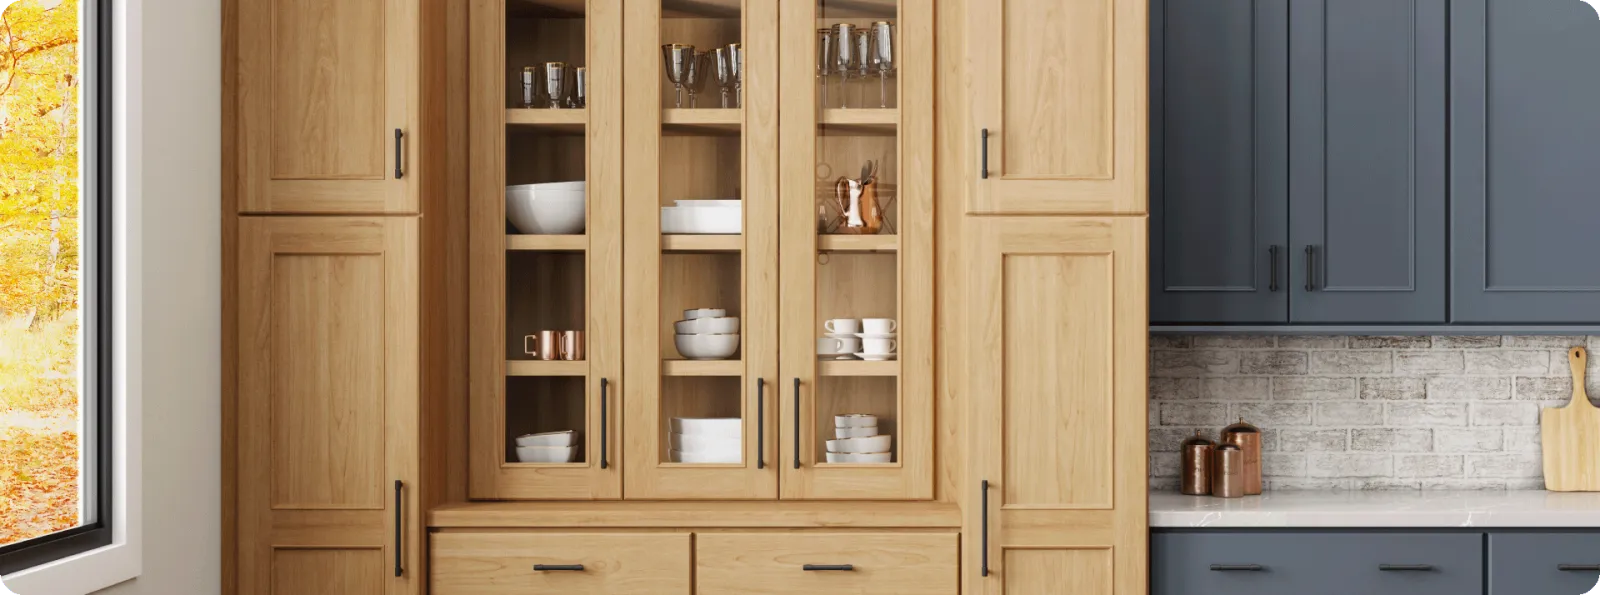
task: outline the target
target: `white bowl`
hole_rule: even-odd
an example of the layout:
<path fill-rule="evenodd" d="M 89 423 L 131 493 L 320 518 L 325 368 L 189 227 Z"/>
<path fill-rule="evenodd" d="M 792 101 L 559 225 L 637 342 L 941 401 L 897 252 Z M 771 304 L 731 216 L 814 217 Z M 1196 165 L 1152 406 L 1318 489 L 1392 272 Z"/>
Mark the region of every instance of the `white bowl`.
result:
<path fill-rule="evenodd" d="M 508 186 L 506 190 L 506 217 L 519 232 L 527 234 L 582 234 L 585 230 L 586 185 L 582 181 L 561 183 Z"/>
<path fill-rule="evenodd" d="M 869 437 L 878 435 L 878 428 L 874 426 L 866 427 L 842 428 L 836 428 L 835 433 L 837 438 L 841 439 L 850 438 Z"/>
<path fill-rule="evenodd" d="M 694 463 L 711 463 L 720 464 L 741 462 L 740 453 L 736 451 L 728 452 L 714 452 L 700 453 L 669 450 L 669 462 Z"/>
<path fill-rule="evenodd" d="M 742 208 L 742 201 L 738 199 L 725 199 L 707 200 L 701 199 L 699 200 L 675 200 L 673 204 L 677 207 L 699 207 L 722 208 Z"/>
<path fill-rule="evenodd" d="M 742 230 L 742 208 L 689 206 L 681 207 L 661 207 L 661 234 L 739 234 Z"/>
<path fill-rule="evenodd" d="M 830 452 L 826 454 L 826 462 L 831 463 L 891 463 L 891 453 L 886 452 L 874 453 L 838 453 Z"/>
<path fill-rule="evenodd" d="M 737 453 L 742 450 L 742 440 L 736 437 L 732 438 L 706 435 L 670 433 L 670 446 L 671 450 L 695 453 L 707 453 L 728 452 Z"/>
<path fill-rule="evenodd" d="M 888 452 L 892 444 L 892 437 L 888 435 L 876 435 L 876 436 L 830 440 L 826 441 L 826 448 L 828 452 L 843 453 L 875 453 Z"/>
<path fill-rule="evenodd" d="M 740 342 L 740 334 L 717 335 L 697 334 L 693 335 L 677 334 L 674 340 L 678 351 L 683 357 L 693 360 L 724 360 L 732 356 L 737 352 Z"/>
<path fill-rule="evenodd" d="M 557 447 L 553 446 L 517 446 L 516 453 L 519 461 L 526 463 L 562 463 L 571 462 L 577 448 L 570 446 Z"/>
<path fill-rule="evenodd" d="M 552 447 L 565 447 L 574 445 L 576 441 L 576 432 L 571 430 L 565 431 L 547 432 L 518 436 L 515 440 L 516 446 L 523 447 L 533 446 Z"/>
<path fill-rule="evenodd" d="M 692 309 L 684 310 L 684 318 L 690 320 L 695 320 L 705 318 L 719 318 L 726 317 L 727 311 L 724 309 L 716 309 L 703 308 L 699 309 Z"/>
<path fill-rule="evenodd" d="M 675 417 L 670 419 L 670 429 L 672 433 L 689 435 L 738 439 L 742 437 L 743 422 L 741 418 L 687 418 Z"/>
<path fill-rule="evenodd" d="M 675 322 L 675 329 L 678 334 L 739 334 L 739 317 L 718 317 L 716 318 L 702 318 L 679 321 Z"/>
<path fill-rule="evenodd" d="M 835 416 L 835 428 L 877 427 L 877 416 L 868 414 L 847 414 Z"/>

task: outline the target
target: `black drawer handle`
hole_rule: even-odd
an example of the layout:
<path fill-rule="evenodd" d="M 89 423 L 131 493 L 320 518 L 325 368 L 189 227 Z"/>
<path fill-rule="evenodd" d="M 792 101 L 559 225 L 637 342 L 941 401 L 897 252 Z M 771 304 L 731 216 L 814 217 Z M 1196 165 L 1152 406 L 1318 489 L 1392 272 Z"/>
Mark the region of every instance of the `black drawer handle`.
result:
<path fill-rule="evenodd" d="M 831 565 L 825 564 L 804 564 L 802 568 L 805 571 L 855 571 L 854 566 L 850 564 Z"/>
<path fill-rule="evenodd" d="M 1430 572 L 1435 570 L 1435 566 L 1424 564 L 1408 565 L 1386 564 L 1379 564 L 1379 571 L 1411 571 Z"/>
<path fill-rule="evenodd" d="M 1220 571 L 1224 572 L 1237 571 L 1245 571 L 1256 572 L 1263 571 L 1264 567 L 1258 564 L 1231 565 L 1221 564 L 1213 564 L 1208 568 L 1212 571 Z"/>
<path fill-rule="evenodd" d="M 585 571 L 583 564 L 560 565 L 539 564 L 534 564 L 534 571 L 542 572 L 547 571 Z"/>
<path fill-rule="evenodd" d="M 1564 572 L 1600 572 L 1600 564 L 1588 564 L 1584 565 L 1564 564 L 1557 565 L 1557 570 Z"/>

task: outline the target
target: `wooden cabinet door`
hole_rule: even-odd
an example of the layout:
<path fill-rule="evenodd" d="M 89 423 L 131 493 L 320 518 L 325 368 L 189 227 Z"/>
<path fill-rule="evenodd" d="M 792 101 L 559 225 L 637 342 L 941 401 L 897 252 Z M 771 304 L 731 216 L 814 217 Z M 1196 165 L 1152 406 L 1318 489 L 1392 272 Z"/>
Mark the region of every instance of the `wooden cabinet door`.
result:
<path fill-rule="evenodd" d="M 965 309 L 968 319 L 969 487 L 966 550 L 968 593 L 981 594 L 1058 592 L 1085 595 L 1133 595 L 1147 592 L 1146 218 L 971 218 L 976 241 L 970 244 Z"/>
<path fill-rule="evenodd" d="M 410 135 L 417 129 L 418 90 L 419 0 L 255 0 L 238 3 L 238 39 L 236 156 L 239 211 L 248 213 L 417 213 L 417 194 L 406 161 L 420 146 Z"/>
<path fill-rule="evenodd" d="M 1152 1 L 1151 34 L 1151 320 L 1155 324 L 1283 324 L 1289 321 L 1289 289 L 1286 260 L 1289 256 L 1288 7 L 1286 2 L 1197 2 L 1186 0 Z"/>
<path fill-rule="evenodd" d="M 416 480 L 418 471 L 418 221 L 414 218 L 241 218 L 239 229 L 238 459 L 233 465 L 238 475 L 239 592 L 243 594 L 392 595 L 421 592 L 414 572 L 420 568 L 421 516 Z"/>
<path fill-rule="evenodd" d="M 957 166 L 974 167 L 974 186 L 968 197 L 967 212 L 1002 213 L 1113 214 L 1146 212 L 1147 164 L 1148 0 L 988 0 L 968 3 L 967 38 L 972 98 L 972 142 L 977 143 L 979 163 Z"/>
<path fill-rule="evenodd" d="M 913 533 L 891 534 L 850 533 L 769 533 L 759 534 L 713 533 L 696 536 L 696 592 L 702 595 L 809 595 L 829 593 L 892 593 L 898 595 L 954 595 L 959 592 L 957 535 L 949 533 Z"/>
<path fill-rule="evenodd" d="M 1445 127 L 1446 97 L 1446 0 L 1295 0 L 1290 3 L 1291 70 L 1290 233 L 1294 251 L 1289 255 L 1291 316 L 1295 323 L 1445 323 L 1446 247 Z"/>
<path fill-rule="evenodd" d="M 1600 219 L 1600 203 L 1593 192 L 1600 173 L 1600 109 L 1600 78 L 1591 76 L 1593 57 L 1600 54 L 1600 37 L 1593 8 L 1581 2 L 1520 2 L 1516 0 L 1455 0 L 1450 6 L 1451 301 L 1452 323 L 1600 323 L 1600 261 L 1592 258 L 1594 222 Z"/>
<path fill-rule="evenodd" d="M 515 533 L 450 533 L 437 533 L 431 540 L 430 577 L 433 595 L 690 595 L 691 537 L 686 533 L 603 534 Z"/>

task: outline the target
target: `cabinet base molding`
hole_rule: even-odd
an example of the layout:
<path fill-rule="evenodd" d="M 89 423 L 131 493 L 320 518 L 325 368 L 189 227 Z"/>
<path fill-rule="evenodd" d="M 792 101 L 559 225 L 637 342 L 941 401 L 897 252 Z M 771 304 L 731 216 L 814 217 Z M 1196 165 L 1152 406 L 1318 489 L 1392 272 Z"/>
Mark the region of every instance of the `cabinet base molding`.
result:
<path fill-rule="evenodd" d="M 431 528 L 837 528 L 957 528 L 961 526 L 960 510 L 955 503 L 925 502 L 768 502 L 725 501 L 721 502 L 476 502 L 448 504 L 431 510 L 428 523 Z"/>

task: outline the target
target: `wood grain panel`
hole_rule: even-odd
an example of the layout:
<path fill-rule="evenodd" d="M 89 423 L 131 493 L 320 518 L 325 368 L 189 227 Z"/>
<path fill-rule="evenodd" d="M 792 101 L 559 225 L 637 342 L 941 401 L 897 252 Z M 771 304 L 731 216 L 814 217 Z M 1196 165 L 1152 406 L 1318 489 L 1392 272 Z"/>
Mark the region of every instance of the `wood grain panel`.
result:
<path fill-rule="evenodd" d="M 920 534 L 756 534 L 718 533 L 697 535 L 696 560 L 697 592 L 703 595 L 811 595 L 819 593 L 893 593 L 899 595 L 953 595 L 958 592 L 958 564 L 957 537 L 953 534 L 926 533 Z M 804 564 L 852 565 L 852 571 L 805 571 Z"/>
<path fill-rule="evenodd" d="M 682 533 L 619 534 L 495 533 L 444 533 L 433 536 L 431 547 L 433 561 L 432 592 L 437 595 L 602 595 L 625 593 L 629 595 L 688 595 L 691 591 L 690 535 Z M 534 564 L 581 565 L 581 571 L 534 571 Z"/>
<path fill-rule="evenodd" d="M 1038 549 L 1034 550 L 1006 550 L 1005 555 L 1005 566 L 1007 570 L 1006 592 L 1019 594 L 1044 593 L 1069 593 L 1077 595 L 1108 595 L 1121 592 L 1113 589 L 1112 551 L 1105 549 Z"/>
<path fill-rule="evenodd" d="M 376 549 L 282 549 L 274 551 L 272 591 L 272 595 L 382 595 L 386 592 L 382 552 Z"/>
<path fill-rule="evenodd" d="M 1002 2 L 1004 23 L 1003 129 L 1008 133 L 1001 135 L 1006 162 L 1000 166 L 1007 174 L 1027 177 L 1104 179 L 1112 175 L 1113 88 L 1111 0 L 1074 0 L 1063 2 L 1032 2 L 1013 0 Z"/>

